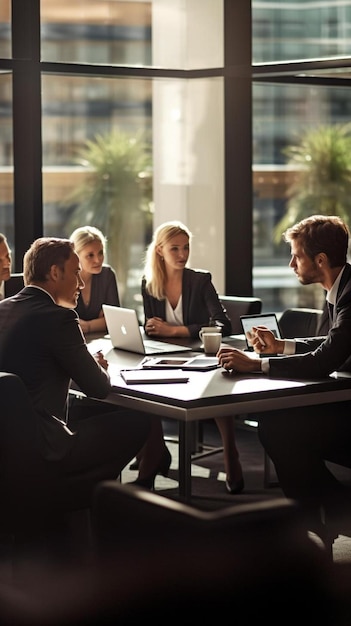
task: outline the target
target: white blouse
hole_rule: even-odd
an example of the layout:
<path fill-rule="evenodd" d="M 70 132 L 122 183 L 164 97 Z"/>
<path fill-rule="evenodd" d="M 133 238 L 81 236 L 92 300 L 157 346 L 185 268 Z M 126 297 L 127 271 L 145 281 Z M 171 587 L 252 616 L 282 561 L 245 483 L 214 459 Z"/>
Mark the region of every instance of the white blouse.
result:
<path fill-rule="evenodd" d="M 167 298 L 166 300 L 166 320 L 169 324 L 179 326 L 183 326 L 184 324 L 183 320 L 182 305 L 182 294 L 178 301 L 176 308 L 174 310 Z"/>

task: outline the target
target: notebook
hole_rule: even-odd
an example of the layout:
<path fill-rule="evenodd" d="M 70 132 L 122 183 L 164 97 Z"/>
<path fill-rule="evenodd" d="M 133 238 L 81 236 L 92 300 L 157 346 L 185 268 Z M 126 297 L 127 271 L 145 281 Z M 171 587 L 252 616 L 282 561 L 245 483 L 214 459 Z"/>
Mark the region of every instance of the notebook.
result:
<path fill-rule="evenodd" d="M 189 376 L 186 376 L 183 371 L 179 369 L 175 370 L 153 370 L 136 369 L 132 370 L 121 370 L 120 375 L 127 384 L 152 384 L 169 383 L 185 383 L 189 381 Z"/>
<path fill-rule="evenodd" d="M 103 304 L 102 306 L 106 322 L 108 333 L 114 348 L 131 352 L 147 355 L 177 352 L 191 351 L 191 348 L 174 344 L 143 338 L 136 311 L 132 309 Z"/>
<path fill-rule="evenodd" d="M 240 319 L 248 350 L 252 351 L 253 347 L 247 338 L 246 333 L 251 331 L 252 327 L 255 326 L 262 325 L 267 327 L 273 332 L 277 339 L 282 339 L 282 337 L 277 318 L 275 313 L 266 313 L 264 314 L 258 314 L 246 315 L 240 316 Z"/>

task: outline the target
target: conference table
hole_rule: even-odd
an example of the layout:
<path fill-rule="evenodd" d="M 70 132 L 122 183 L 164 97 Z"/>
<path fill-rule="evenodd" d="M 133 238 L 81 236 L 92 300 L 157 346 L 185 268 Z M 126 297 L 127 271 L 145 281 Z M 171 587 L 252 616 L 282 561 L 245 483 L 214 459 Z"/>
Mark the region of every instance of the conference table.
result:
<path fill-rule="evenodd" d="M 138 354 L 114 349 L 109 339 L 103 338 L 92 338 L 88 342 L 90 352 L 102 350 L 108 362 L 113 385 L 112 390 L 105 401 L 152 414 L 178 422 L 179 436 L 179 472 L 178 483 L 179 497 L 186 502 L 191 499 L 192 427 L 194 423 L 211 418 L 223 416 L 238 415 L 261 412 L 277 409 L 351 400 L 351 375 L 335 373 L 326 378 L 308 380 L 271 378 L 261 374 L 249 374 L 227 373 L 221 368 L 209 371 L 188 371 L 189 381 L 185 383 L 170 383 L 126 384 L 120 375 L 120 370 L 140 367 L 144 356 Z M 178 353 L 190 356 L 200 353 L 200 342 L 188 340 L 180 340 L 176 342 L 193 348 L 191 352 Z M 243 336 L 234 336 L 223 339 L 223 344 L 241 348 L 244 344 Z"/>

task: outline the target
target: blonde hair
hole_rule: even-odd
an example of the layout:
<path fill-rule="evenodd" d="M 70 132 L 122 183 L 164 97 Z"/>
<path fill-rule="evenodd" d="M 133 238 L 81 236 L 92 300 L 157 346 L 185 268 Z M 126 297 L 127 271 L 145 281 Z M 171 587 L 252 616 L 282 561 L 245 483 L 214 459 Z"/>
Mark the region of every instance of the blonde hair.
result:
<path fill-rule="evenodd" d="M 85 246 L 95 241 L 99 241 L 102 245 L 103 251 L 105 254 L 106 242 L 106 238 L 100 230 L 93 226 L 84 226 L 78 228 L 73 231 L 70 237 L 70 241 L 74 244 L 75 251 L 79 255 Z"/>
<path fill-rule="evenodd" d="M 179 221 L 169 221 L 160 225 L 154 232 L 152 241 L 148 247 L 146 253 L 146 258 L 144 268 L 144 275 L 146 282 L 146 289 L 148 293 L 159 300 L 165 299 L 165 287 L 167 278 L 163 258 L 157 252 L 157 248 L 162 247 L 172 239 L 180 234 L 186 235 L 190 241 L 192 237 L 192 233 L 184 224 Z"/>

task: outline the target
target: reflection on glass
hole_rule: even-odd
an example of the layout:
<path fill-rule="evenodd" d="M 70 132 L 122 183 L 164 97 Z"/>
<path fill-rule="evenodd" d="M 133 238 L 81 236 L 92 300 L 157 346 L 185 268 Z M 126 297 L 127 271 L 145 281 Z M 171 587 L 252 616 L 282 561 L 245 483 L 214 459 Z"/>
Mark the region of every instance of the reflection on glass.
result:
<path fill-rule="evenodd" d="M 50 0 L 41 0 L 41 30 L 42 60 L 46 61 L 114 65 L 132 65 L 146 66 L 151 64 L 151 2 L 143 2 L 108 0 L 62 0 L 58 2 Z"/>
<path fill-rule="evenodd" d="M 11 49 L 12 45 L 11 38 L 11 0 L 2 0 L 0 3 L 0 58 L 11 58 Z"/>
<path fill-rule="evenodd" d="M 0 149 L 0 231 L 6 235 L 14 257 L 15 252 L 14 231 L 14 202 L 13 179 L 13 137 L 12 110 L 12 73 L 0 73 L 0 106 L 1 110 L 0 121 L 0 136 L 1 136 Z"/>
<path fill-rule="evenodd" d="M 41 0 L 41 57 L 43 61 L 104 65 L 115 65 L 185 69 L 211 68 L 223 66 L 223 0 L 189 0 L 185 3 L 168 0 L 137 1 L 133 0 L 62 0 L 58 2 L 51 0 Z"/>
<path fill-rule="evenodd" d="M 253 63 L 270 62 L 276 62 L 286 60 L 294 60 L 349 56 L 351 52 L 351 39 L 350 35 L 351 19 L 351 1 L 330 0 L 326 2 L 307 2 L 303 0 L 292 2 L 285 0 L 271 2 L 271 0 L 253 0 L 252 5 L 253 33 Z"/>

